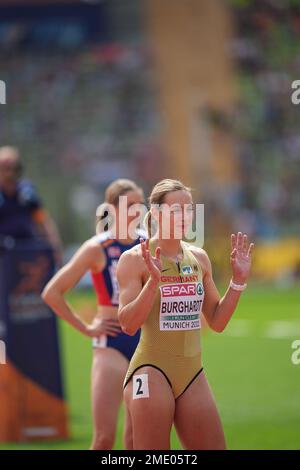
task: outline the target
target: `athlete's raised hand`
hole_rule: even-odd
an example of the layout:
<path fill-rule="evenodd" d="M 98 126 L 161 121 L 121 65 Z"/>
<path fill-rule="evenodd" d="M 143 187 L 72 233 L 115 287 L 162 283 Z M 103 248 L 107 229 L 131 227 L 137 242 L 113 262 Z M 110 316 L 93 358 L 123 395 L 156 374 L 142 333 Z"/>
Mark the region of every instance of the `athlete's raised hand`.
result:
<path fill-rule="evenodd" d="M 241 231 L 236 234 L 231 234 L 231 244 L 232 250 L 230 260 L 233 276 L 233 282 L 240 284 L 244 284 L 248 277 L 250 271 L 251 265 L 251 257 L 254 245 L 254 243 L 248 244 L 248 239 L 247 234 L 243 234 Z"/>
<path fill-rule="evenodd" d="M 160 280 L 161 273 L 162 269 L 162 264 L 160 256 L 161 252 L 161 251 L 160 247 L 157 247 L 155 251 L 155 256 L 153 257 L 149 249 L 149 238 L 145 241 L 141 239 L 141 246 L 142 256 L 148 269 L 151 279 L 158 283 Z"/>

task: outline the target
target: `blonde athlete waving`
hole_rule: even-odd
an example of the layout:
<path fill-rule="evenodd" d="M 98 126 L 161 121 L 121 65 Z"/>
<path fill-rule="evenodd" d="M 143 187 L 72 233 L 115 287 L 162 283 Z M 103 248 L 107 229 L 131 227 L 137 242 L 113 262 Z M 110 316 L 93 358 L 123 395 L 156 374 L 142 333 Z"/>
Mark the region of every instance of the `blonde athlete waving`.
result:
<path fill-rule="evenodd" d="M 190 189 L 178 181 L 166 179 L 155 186 L 150 197 L 151 209 L 147 217 L 148 233 L 153 221 L 157 221 L 157 229 L 154 236 L 122 254 L 118 264 L 117 277 L 120 286 L 119 319 L 123 331 L 132 336 L 141 327 L 141 339 L 130 362 L 124 385 L 124 396 L 133 427 L 133 449 L 170 449 L 170 430 L 174 423 L 183 447 L 187 449 L 225 449 L 225 441 L 222 426 L 213 396 L 202 368 L 200 340 L 200 313 L 203 312 L 209 326 L 217 332 L 223 331 L 234 312 L 250 271 L 253 243 L 248 246 L 247 235 L 240 233 L 232 236 L 232 249 L 231 256 L 232 278 L 225 294 L 221 299 L 212 277 L 211 263 L 206 252 L 175 237 L 175 228 L 179 226 L 183 232 L 192 221 L 191 210 L 193 202 Z M 166 216 L 164 210 L 169 205 L 170 235 L 168 239 L 162 236 L 162 221 Z M 184 208 L 182 217 L 178 219 L 178 208 Z"/>

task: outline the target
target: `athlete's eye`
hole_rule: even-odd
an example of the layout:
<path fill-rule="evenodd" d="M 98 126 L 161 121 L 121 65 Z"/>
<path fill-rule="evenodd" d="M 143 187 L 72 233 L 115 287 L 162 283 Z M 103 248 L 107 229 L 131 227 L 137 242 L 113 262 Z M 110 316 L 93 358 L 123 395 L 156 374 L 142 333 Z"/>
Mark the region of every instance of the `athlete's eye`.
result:
<path fill-rule="evenodd" d="M 170 209 L 170 213 L 175 215 L 188 214 L 192 214 L 194 210 L 193 205 L 188 205 L 181 207 L 181 206 Z"/>
<path fill-rule="evenodd" d="M 175 215 L 176 214 L 182 214 L 183 210 L 182 212 L 182 208 L 174 208 L 176 209 L 172 209 L 171 208 L 170 213 Z"/>

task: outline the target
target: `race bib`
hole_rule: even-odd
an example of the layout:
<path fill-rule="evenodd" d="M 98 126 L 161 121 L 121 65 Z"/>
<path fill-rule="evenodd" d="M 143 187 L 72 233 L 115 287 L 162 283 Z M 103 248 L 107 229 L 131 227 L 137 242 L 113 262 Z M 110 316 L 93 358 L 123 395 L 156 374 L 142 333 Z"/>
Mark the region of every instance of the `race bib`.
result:
<path fill-rule="evenodd" d="M 139 375 L 134 375 L 133 378 L 133 399 L 148 398 L 149 398 L 148 374 L 141 374 Z"/>
<path fill-rule="evenodd" d="M 192 283 L 182 283 L 164 284 L 160 286 L 161 301 L 160 302 L 160 331 L 173 331 L 201 329 L 200 316 L 204 295 L 203 285 L 199 282 Z"/>

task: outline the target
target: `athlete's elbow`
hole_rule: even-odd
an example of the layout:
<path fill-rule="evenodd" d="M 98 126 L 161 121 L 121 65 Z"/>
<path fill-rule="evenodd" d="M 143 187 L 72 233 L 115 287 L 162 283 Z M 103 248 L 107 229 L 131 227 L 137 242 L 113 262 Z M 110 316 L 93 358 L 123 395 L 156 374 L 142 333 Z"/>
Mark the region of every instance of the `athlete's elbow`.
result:
<path fill-rule="evenodd" d="M 51 287 L 48 286 L 50 285 L 46 285 L 41 294 L 41 297 L 43 301 L 47 304 L 51 301 L 52 293 Z"/>
<path fill-rule="evenodd" d="M 120 322 L 120 327 L 121 325 L 122 332 L 130 336 L 134 336 L 136 334 L 137 330 L 137 329 L 134 328 L 126 322 Z"/>
<path fill-rule="evenodd" d="M 124 333 L 130 336 L 134 336 L 136 334 L 137 330 L 131 325 L 130 324 L 128 320 L 125 316 L 124 311 L 123 309 L 120 309 L 118 313 L 119 323 L 123 333 Z"/>
<path fill-rule="evenodd" d="M 206 318 L 209 328 L 213 331 L 217 333 L 222 333 L 224 330 L 226 325 L 218 319 L 212 318 Z"/>
<path fill-rule="evenodd" d="M 56 296 L 56 291 L 54 287 L 51 284 L 49 285 L 50 284 L 46 285 L 41 294 L 41 297 L 44 302 L 48 305 L 51 306 L 53 303 Z"/>
<path fill-rule="evenodd" d="M 216 308 L 211 312 L 203 312 L 208 325 L 210 329 L 217 333 L 222 333 L 226 327 L 227 323 L 223 317 L 216 312 Z"/>
<path fill-rule="evenodd" d="M 218 333 L 222 333 L 224 330 L 226 326 L 226 324 L 214 323 L 210 325 L 211 329 L 215 332 Z"/>
<path fill-rule="evenodd" d="M 136 334 L 137 330 L 129 327 L 127 326 L 121 325 L 122 332 L 128 335 L 129 336 L 134 336 Z"/>

